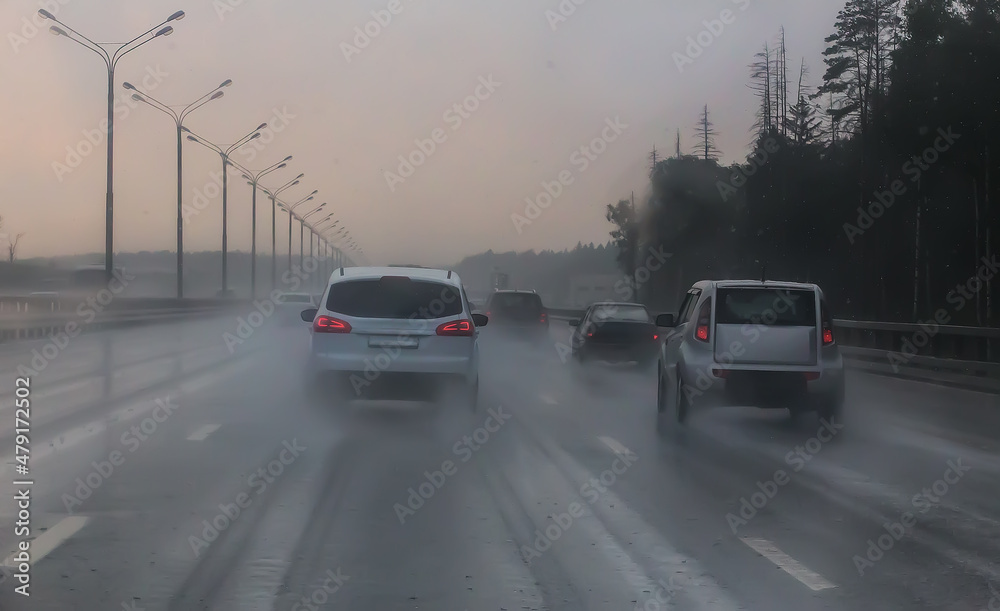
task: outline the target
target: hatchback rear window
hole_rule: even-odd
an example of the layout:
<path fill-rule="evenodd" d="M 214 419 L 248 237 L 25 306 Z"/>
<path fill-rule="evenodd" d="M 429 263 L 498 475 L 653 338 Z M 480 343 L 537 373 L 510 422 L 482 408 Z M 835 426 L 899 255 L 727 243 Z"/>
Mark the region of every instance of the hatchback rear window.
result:
<path fill-rule="evenodd" d="M 493 296 L 491 308 L 502 310 L 529 310 L 541 312 L 542 308 L 542 302 L 539 296 L 533 293 L 498 293 Z"/>
<path fill-rule="evenodd" d="M 391 319 L 433 319 L 460 315 L 464 311 L 460 294 L 457 289 L 452 286 L 430 281 L 413 280 L 402 277 L 345 281 L 332 285 L 327 300 L 326 307 L 333 312 L 355 317 Z"/>
<path fill-rule="evenodd" d="M 816 297 L 812 291 L 796 290 L 741 288 L 718 289 L 718 296 L 716 314 L 716 324 L 760 324 L 780 326 L 816 326 Z"/>

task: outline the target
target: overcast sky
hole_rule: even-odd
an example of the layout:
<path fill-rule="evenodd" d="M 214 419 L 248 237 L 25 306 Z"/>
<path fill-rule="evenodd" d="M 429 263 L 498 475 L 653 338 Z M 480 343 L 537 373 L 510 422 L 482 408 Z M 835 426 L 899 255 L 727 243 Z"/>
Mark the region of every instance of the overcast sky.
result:
<path fill-rule="evenodd" d="M 224 97 L 193 112 L 184 125 L 208 139 L 227 146 L 265 120 L 281 129 L 233 156 L 255 172 L 291 154 L 294 161 L 260 181 L 273 189 L 304 171 L 306 178 L 280 196 L 293 203 L 318 188 L 317 198 L 298 207 L 298 214 L 324 202 L 374 262 L 449 263 L 483 250 L 559 249 L 608 239 L 602 206 L 646 188 L 647 157 L 652 146 L 671 152 L 678 127 L 686 153 L 695 146 L 694 125 L 707 102 L 725 161 L 744 158 L 755 107 L 746 68 L 763 44 L 774 40 L 783 24 L 792 69 L 804 56 L 815 86 L 823 73 L 821 50 L 844 0 L 575 0 L 563 0 L 563 19 L 559 0 L 200 0 L 1 0 L 0 19 L 6 43 L 0 54 L 0 103 L 5 121 L 0 168 L 0 209 L 7 233 L 26 232 L 18 254 L 25 257 L 104 251 L 106 142 L 98 131 L 107 112 L 105 68 L 97 54 L 31 23 L 38 8 L 47 7 L 57 18 L 93 40 L 125 42 L 161 22 L 177 9 L 187 11 L 171 36 L 157 39 L 126 55 L 117 68 L 115 97 L 125 101 L 127 80 L 166 104 L 181 108 L 230 78 Z M 115 247 L 121 251 L 176 249 L 176 137 L 172 118 L 150 107 L 119 102 L 115 126 Z M 220 157 L 196 143 L 184 142 L 184 200 L 196 213 L 185 225 L 185 250 L 217 250 L 221 244 Z M 229 178 L 229 249 L 250 250 L 251 189 L 235 170 Z M 569 183 L 541 214 L 518 231 L 512 218 L 561 174 Z M 675 55 L 726 9 L 732 14 L 700 56 L 679 69 Z M 435 151 L 408 177 L 392 178 L 404 157 L 436 135 Z M 355 46 L 356 32 L 388 6 L 398 10 L 364 47 Z M 270 203 L 258 195 L 258 249 L 270 246 Z M 603 135 L 615 137 L 591 160 L 573 152 Z M 287 243 L 287 217 L 278 211 L 278 249 Z M 452 107 L 479 93 L 466 112 Z M 87 131 L 98 145 L 81 145 Z"/>

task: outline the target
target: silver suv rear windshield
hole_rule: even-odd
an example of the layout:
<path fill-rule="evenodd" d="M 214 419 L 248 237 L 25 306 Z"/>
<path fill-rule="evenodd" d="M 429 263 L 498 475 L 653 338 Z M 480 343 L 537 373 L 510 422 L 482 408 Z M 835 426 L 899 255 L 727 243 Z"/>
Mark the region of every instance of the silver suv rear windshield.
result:
<path fill-rule="evenodd" d="M 779 326 L 816 326 L 816 297 L 813 291 L 799 290 L 745 288 L 720 288 L 717 293 L 716 324 L 761 324 Z"/>
<path fill-rule="evenodd" d="M 460 293 L 452 286 L 431 281 L 413 280 L 407 277 L 385 277 L 378 279 L 351 280 L 332 285 L 325 307 L 334 312 L 354 317 L 390 319 L 412 319 L 425 320 L 461 315 L 464 310 Z"/>

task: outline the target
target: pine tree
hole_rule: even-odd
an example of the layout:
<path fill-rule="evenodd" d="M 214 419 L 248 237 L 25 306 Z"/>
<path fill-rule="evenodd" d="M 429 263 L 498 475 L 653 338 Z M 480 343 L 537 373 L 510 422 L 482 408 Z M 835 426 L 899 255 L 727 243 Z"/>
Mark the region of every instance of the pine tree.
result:
<path fill-rule="evenodd" d="M 696 131 L 699 139 L 699 147 L 701 154 L 701 158 L 706 161 L 717 161 L 721 155 L 721 151 L 717 149 L 714 138 L 717 134 L 714 129 L 714 124 L 710 121 L 708 107 L 709 106 L 705 105 Z"/>

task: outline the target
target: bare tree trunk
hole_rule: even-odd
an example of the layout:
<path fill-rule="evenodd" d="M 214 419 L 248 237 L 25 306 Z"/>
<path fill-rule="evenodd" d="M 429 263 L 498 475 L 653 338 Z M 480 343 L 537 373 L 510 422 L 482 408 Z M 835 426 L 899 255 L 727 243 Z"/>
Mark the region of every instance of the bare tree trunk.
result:
<path fill-rule="evenodd" d="M 978 183 L 977 179 L 973 178 L 973 195 L 974 207 L 975 229 L 975 262 L 972 270 L 977 270 L 980 263 L 980 220 L 978 196 Z M 976 314 L 977 326 L 982 326 L 982 298 L 978 291 L 975 295 Z"/>

